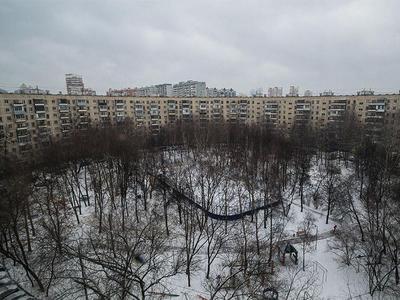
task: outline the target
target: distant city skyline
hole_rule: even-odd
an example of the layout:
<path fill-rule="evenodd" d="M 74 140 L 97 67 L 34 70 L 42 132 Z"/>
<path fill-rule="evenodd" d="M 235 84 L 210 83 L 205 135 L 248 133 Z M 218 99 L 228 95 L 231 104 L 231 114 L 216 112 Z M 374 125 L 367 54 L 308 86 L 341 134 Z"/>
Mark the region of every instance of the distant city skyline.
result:
<path fill-rule="evenodd" d="M 209 86 L 207 82 L 202 82 L 204 84 L 204 94 L 192 95 L 199 97 L 207 95 L 209 96 L 213 96 L 212 90 L 220 90 L 233 91 L 235 96 L 255 96 L 278 97 L 302 95 L 305 96 L 327 95 L 332 94 L 341 95 L 355 95 L 362 91 L 373 91 L 377 94 L 391 94 L 400 93 L 400 89 L 394 90 L 385 90 L 385 91 L 362 87 L 345 93 L 341 93 L 331 88 L 326 88 L 322 90 L 312 90 L 298 86 L 269 86 L 254 88 L 250 89 L 247 93 L 237 92 L 234 87 L 219 87 L 217 88 Z M 81 87 L 85 90 L 83 94 L 114 95 L 122 95 L 124 90 L 133 90 L 138 89 L 140 92 L 138 96 L 174 96 L 172 89 L 173 85 L 178 85 L 182 83 L 188 83 L 193 80 L 182 80 L 178 82 L 166 83 L 154 83 L 147 86 L 142 86 L 134 85 L 123 87 L 109 87 L 104 91 L 98 91 L 94 89 L 88 89 Z M 63 88 L 55 90 L 49 89 L 49 86 L 41 86 L 34 84 L 24 82 L 17 85 L 7 88 L 7 85 L 3 86 L 0 85 L 0 90 L 4 90 L 10 93 L 20 93 L 21 87 L 26 86 L 32 89 L 42 89 L 51 94 L 56 94 L 61 92 L 63 94 L 69 94 L 67 85 Z M 157 89 L 165 89 L 167 86 L 171 86 L 171 91 L 158 92 Z M 83 76 L 79 74 L 65 74 L 79 76 L 82 81 Z"/>
<path fill-rule="evenodd" d="M 160 1 L 154 0 L 82 1 L 55 2 L 50 0 L 26 1 L 3 0 L 0 12 L 0 89 L 15 90 L 22 83 L 40 87 L 55 93 L 64 90 L 64 74 L 76 72 L 85 78 L 85 84 L 102 94 L 110 88 L 119 88 L 135 86 L 147 86 L 167 82 L 173 83 L 190 79 L 207 82 L 209 87 L 232 87 L 240 94 L 261 87 L 266 90 L 270 87 L 284 87 L 286 95 L 289 85 L 300 86 L 300 93 L 310 89 L 315 95 L 330 88 L 337 94 L 350 94 L 363 88 L 372 89 L 380 93 L 399 92 L 400 79 L 397 74 L 400 67 L 400 24 L 397 20 L 400 2 L 392 0 L 284 1 L 260 1 L 256 0 L 220 1 Z"/>

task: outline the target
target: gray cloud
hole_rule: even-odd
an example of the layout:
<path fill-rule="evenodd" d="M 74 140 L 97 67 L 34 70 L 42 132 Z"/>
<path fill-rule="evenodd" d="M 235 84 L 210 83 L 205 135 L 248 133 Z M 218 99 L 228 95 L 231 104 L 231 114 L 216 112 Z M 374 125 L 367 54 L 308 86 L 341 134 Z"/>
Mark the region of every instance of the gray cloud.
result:
<path fill-rule="evenodd" d="M 397 20 L 400 2 L 393 0 L 298 0 L 294 1 L 218 0 L 187 1 L 181 0 L 71 1 L 39 0 L 35 1 L 13 0 L 3 0 L 0 7 L 0 86 L 10 89 L 22 82 L 38 85 L 53 91 L 65 90 L 64 74 L 71 72 L 82 74 L 86 85 L 102 93 L 110 87 L 114 88 L 139 86 L 167 82 L 172 83 L 188 79 L 207 81 L 208 86 L 232 87 L 242 92 L 258 87 L 299 85 L 301 90 L 310 89 L 316 92 L 330 87 L 338 93 L 353 93 L 364 86 L 382 92 L 397 92 L 400 87 L 398 72 L 400 68 L 400 24 Z"/>

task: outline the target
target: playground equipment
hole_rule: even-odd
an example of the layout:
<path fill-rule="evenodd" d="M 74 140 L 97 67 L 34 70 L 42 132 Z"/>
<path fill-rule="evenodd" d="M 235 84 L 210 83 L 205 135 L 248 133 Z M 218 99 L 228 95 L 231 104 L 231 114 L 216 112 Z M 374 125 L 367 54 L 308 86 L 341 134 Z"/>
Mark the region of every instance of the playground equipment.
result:
<path fill-rule="evenodd" d="M 285 266 L 286 254 L 289 254 L 290 259 L 297 265 L 298 263 L 298 252 L 297 250 L 292 244 L 288 243 L 282 243 L 280 246 L 279 244 L 277 248 L 278 250 L 278 255 L 279 259 L 283 266 L 284 264 Z"/>

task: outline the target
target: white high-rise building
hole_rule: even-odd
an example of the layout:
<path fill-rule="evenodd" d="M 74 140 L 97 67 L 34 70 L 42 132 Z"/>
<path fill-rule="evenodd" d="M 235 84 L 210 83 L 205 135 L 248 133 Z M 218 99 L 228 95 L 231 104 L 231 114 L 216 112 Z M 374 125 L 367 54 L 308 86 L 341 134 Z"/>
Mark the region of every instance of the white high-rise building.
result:
<path fill-rule="evenodd" d="M 290 86 L 289 90 L 289 94 L 288 92 L 287 96 L 292 97 L 298 97 L 299 95 L 299 88 L 295 86 Z"/>
<path fill-rule="evenodd" d="M 205 82 L 201 82 L 189 80 L 189 81 L 184 82 L 180 82 L 177 84 L 173 85 L 173 96 L 180 97 L 204 97 L 207 95 L 206 92 L 206 84 Z"/>
<path fill-rule="evenodd" d="M 374 91 L 370 89 L 369 90 L 365 89 L 360 90 L 362 91 L 357 91 L 357 95 L 367 96 L 370 95 L 374 95 Z"/>
<path fill-rule="evenodd" d="M 236 91 L 231 88 L 230 89 L 224 88 L 220 89 L 214 88 L 209 88 L 207 87 L 206 89 L 207 97 L 236 97 Z"/>
<path fill-rule="evenodd" d="M 84 85 L 83 80 L 81 75 L 73 74 L 65 74 L 66 78 L 67 94 L 72 95 L 85 95 L 92 96 L 96 95 L 96 93 L 93 89 L 89 88 L 85 88 Z"/>
<path fill-rule="evenodd" d="M 67 94 L 72 95 L 82 95 L 84 92 L 84 85 L 83 80 L 81 75 L 73 74 L 70 73 L 65 75 L 66 79 Z"/>
<path fill-rule="evenodd" d="M 274 88 L 269 88 L 268 91 L 268 97 L 282 97 L 283 90 L 282 87 L 272 87 Z"/>
<path fill-rule="evenodd" d="M 160 84 L 155 86 L 157 90 L 158 95 L 164 97 L 171 97 L 173 93 L 172 92 L 172 84 Z"/>
<path fill-rule="evenodd" d="M 334 96 L 334 92 L 333 91 L 329 89 L 330 90 L 325 90 L 324 92 L 320 93 L 320 96 Z"/>

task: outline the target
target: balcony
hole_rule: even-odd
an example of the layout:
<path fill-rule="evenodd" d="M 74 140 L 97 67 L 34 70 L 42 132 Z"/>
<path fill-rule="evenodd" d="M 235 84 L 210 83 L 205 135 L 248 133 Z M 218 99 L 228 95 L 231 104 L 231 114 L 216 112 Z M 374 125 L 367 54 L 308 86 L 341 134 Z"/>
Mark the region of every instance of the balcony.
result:
<path fill-rule="evenodd" d="M 232 115 L 236 115 L 238 112 L 239 111 L 235 108 L 231 108 L 230 110 L 230 114 Z"/>
<path fill-rule="evenodd" d="M 207 104 L 200 104 L 199 108 L 202 112 L 203 111 L 207 110 L 208 106 Z"/>
<path fill-rule="evenodd" d="M 102 112 L 107 112 L 108 110 L 108 109 L 107 105 L 99 105 L 99 111 Z"/>
<path fill-rule="evenodd" d="M 135 114 L 138 115 L 143 115 L 144 113 L 144 107 L 141 105 L 136 105 L 135 108 Z"/>
<path fill-rule="evenodd" d="M 38 121 L 37 123 L 37 127 L 40 128 L 42 128 L 47 127 L 47 123 L 44 121 Z"/>
<path fill-rule="evenodd" d="M 346 110 L 346 104 L 333 104 L 335 105 L 330 105 L 329 108 L 330 111 L 342 111 Z"/>
<path fill-rule="evenodd" d="M 61 132 L 65 133 L 63 132 L 69 132 L 71 129 L 71 125 L 70 127 L 68 124 L 63 124 L 69 126 L 64 126 L 61 128 Z"/>
<path fill-rule="evenodd" d="M 264 107 L 265 110 L 272 110 L 277 111 L 279 108 L 278 104 L 266 104 Z"/>
<path fill-rule="evenodd" d="M 24 135 L 26 136 L 18 136 L 17 138 L 17 142 L 19 145 L 20 146 L 26 145 L 26 144 L 30 143 L 30 139 L 28 135 Z"/>
<path fill-rule="evenodd" d="M 21 114 L 14 114 L 15 121 L 18 122 L 25 122 L 27 119 L 25 113 Z"/>
<path fill-rule="evenodd" d="M 60 119 L 63 119 L 61 120 L 65 119 L 69 119 L 70 118 L 70 114 L 68 113 L 60 113 Z"/>
<path fill-rule="evenodd" d="M 117 123 L 120 123 L 124 121 L 125 119 L 125 117 L 123 116 L 117 116 L 115 120 L 116 120 Z"/>
<path fill-rule="evenodd" d="M 385 111 L 385 105 L 383 104 L 372 104 L 374 105 L 369 104 L 367 107 L 367 111 L 369 112 L 373 112 L 384 113 Z"/>
<path fill-rule="evenodd" d="M 330 116 L 343 116 L 345 114 L 345 110 L 330 110 L 328 114 Z"/>
<path fill-rule="evenodd" d="M 308 104 L 296 104 L 295 108 L 297 112 L 298 111 L 309 111 L 311 110 L 311 106 Z"/>
<path fill-rule="evenodd" d="M 67 117 L 63 117 L 61 120 L 60 124 L 62 125 L 65 124 L 71 124 L 71 118 Z"/>
<path fill-rule="evenodd" d="M 69 112 L 70 108 L 69 109 L 69 104 L 61 103 L 59 105 L 59 111 L 62 112 Z"/>
<path fill-rule="evenodd" d="M 266 112 L 265 115 L 270 119 L 277 119 L 278 113 L 276 112 Z"/>
<path fill-rule="evenodd" d="M 191 113 L 190 108 L 182 108 L 182 115 L 187 115 L 185 116 L 190 115 L 191 115 Z"/>
<path fill-rule="evenodd" d="M 156 109 L 151 108 L 150 111 L 150 115 L 153 116 L 158 116 L 159 114 L 159 112 L 158 108 Z"/>
<path fill-rule="evenodd" d="M 39 128 L 38 131 L 38 135 L 41 136 L 46 136 L 50 134 L 50 129 L 48 128 Z"/>
<path fill-rule="evenodd" d="M 38 120 L 46 120 L 46 114 L 44 113 L 36 113 L 35 115 L 35 119 Z"/>
<path fill-rule="evenodd" d="M 26 124 L 21 124 L 21 123 L 17 125 L 17 131 L 22 130 L 27 130 L 28 129 L 28 125 L 25 123 Z"/>
<path fill-rule="evenodd" d="M 214 103 L 213 105 L 213 109 L 221 109 L 221 105 L 218 103 Z"/>
<path fill-rule="evenodd" d="M 116 106 L 116 111 L 124 111 L 125 110 L 124 106 Z"/>
<path fill-rule="evenodd" d="M 14 115 L 24 115 L 26 114 L 25 107 L 18 105 L 17 107 L 14 103 L 13 111 Z"/>
<path fill-rule="evenodd" d="M 29 131 L 27 129 L 21 130 L 22 129 L 17 129 L 16 135 L 18 139 L 19 138 L 30 136 L 29 135 Z"/>
<path fill-rule="evenodd" d="M 86 112 L 87 111 L 87 107 L 86 106 L 82 106 L 78 105 L 78 112 Z"/>

